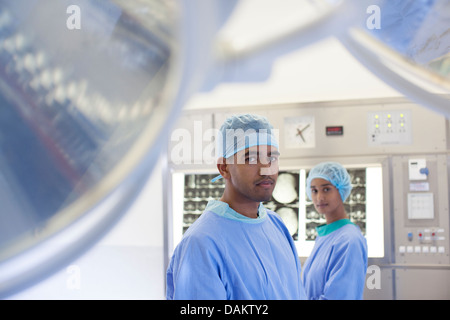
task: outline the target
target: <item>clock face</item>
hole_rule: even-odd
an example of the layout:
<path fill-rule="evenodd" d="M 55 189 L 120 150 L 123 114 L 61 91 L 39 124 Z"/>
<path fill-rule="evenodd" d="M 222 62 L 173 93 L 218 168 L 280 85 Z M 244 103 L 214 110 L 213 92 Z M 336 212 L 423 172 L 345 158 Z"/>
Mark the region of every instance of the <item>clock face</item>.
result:
<path fill-rule="evenodd" d="M 288 117 L 284 119 L 285 133 L 285 148 L 315 148 L 315 121 L 314 116 L 302 116 L 300 117 Z"/>

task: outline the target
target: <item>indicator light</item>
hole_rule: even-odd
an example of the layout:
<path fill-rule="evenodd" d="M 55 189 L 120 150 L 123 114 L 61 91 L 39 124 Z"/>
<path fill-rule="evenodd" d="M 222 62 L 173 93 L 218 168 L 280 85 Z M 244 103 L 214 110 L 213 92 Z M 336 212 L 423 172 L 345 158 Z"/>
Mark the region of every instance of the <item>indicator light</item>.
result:
<path fill-rule="evenodd" d="M 413 239 L 413 233 L 412 232 L 408 232 L 407 237 L 409 241 L 412 241 Z"/>
<path fill-rule="evenodd" d="M 424 238 L 423 232 L 421 231 L 419 231 L 418 234 L 418 238 L 421 243 L 423 242 Z"/>

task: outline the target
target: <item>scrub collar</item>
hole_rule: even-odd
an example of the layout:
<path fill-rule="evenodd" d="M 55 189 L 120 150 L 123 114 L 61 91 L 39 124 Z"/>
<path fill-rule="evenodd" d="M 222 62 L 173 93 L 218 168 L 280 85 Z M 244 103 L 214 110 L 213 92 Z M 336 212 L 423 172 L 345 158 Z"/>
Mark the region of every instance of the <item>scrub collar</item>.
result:
<path fill-rule="evenodd" d="M 255 224 L 263 222 L 266 219 L 267 213 L 266 209 L 261 202 L 258 209 L 258 218 L 250 218 L 240 214 L 231 208 L 229 206 L 227 203 L 217 200 L 210 200 L 206 206 L 205 211 L 211 211 L 218 215 L 226 218 L 232 220 L 239 221 L 251 224 Z"/>
<path fill-rule="evenodd" d="M 319 236 L 325 236 L 331 233 L 348 224 L 354 224 L 348 219 L 342 219 L 329 224 L 323 225 L 316 227 L 317 232 Z"/>

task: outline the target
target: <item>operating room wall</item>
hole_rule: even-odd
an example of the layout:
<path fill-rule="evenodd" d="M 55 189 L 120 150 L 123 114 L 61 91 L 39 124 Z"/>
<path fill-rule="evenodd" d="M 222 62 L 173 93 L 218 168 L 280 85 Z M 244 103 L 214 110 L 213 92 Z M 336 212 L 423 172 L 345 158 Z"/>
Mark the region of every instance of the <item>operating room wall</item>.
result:
<path fill-rule="evenodd" d="M 377 165 L 382 168 L 384 232 L 384 257 L 370 258 L 364 299 L 450 299 L 450 265 L 446 262 L 449 258 L 449 227 L 448 219 L 449 197 L 443 184 L 436 182 L 437 177 L 448 182 L 448 166 L 436 165 L 449 157 L 449 132 L 448 121 L 441 115 L 411 102 L 404 98 L 378 98 L 370 99 L 343 100 L 328 102 L 313 102 L 285 104 L 264 104 L 244 105 L 240 107 L 222 107 L 186 110 L 174 128 L 179 130 L 183 129 L 191 135 L 190 146 L 190 163 L 175 164 L 182 141 L 177 135 L 173 135 L 172 149 L 169 148 L 169 161 L 174 172 L 196 173 L 200 174 L 214 172 L 214 164 L 204 164 L 211 161 L 207 153 L 201 154 L 194 152 L 200 145 L 206 146 L 210 142 L 203 140 L 211 128 L 217 129 L 228 114 L 250 112 L 267 116 L 275 128 L 279 129 L 281 154 L 280 167 L 285 170 L 308 168 L 321 161 L 332 160 L 338 161 L 349 167 L 370 166 Z M 407 241 L 407 233 L 417 231 L 410 227 L 414 224 L 407 219 L 408 211 L 405 206 L 401 206 L 415 190 L 411 189 L 407 165 L 409 159 L 426 159 L 430 172 L 428 179 L 424 181 L 435 198 L 435 219 L 431 221 L 418 220 L 413 223 L 420 228 L 427 225 L 429 229 L 442 230 L 439 240 L 434 244 L 427 242 L 422 243 Z M 289 127 L 289 120 L 297 118 L 308 118 L 315 117 L 316 136 L 314 146 L 289 148 L 287 142 L 294 144 L 288 138 L 289 133 L 295 135 L 295 128 Z M 403 139 L 402 134 L 384 138 L 371 131 L 372 118 L 377 115 L 405 115 L 406 139 Z M 343 126 L 343 135 L 328 136 L 325 129 L 329 126 Z M 416 252 L 416 247 L 429 249 L 433 246 L 444 251 L 434 253 Z M 413 248 L 413 252 L 397 255 L 400 247 Z M 406 187 L 402 192 L 397 191 L 399 182 Z M 379 137 L 385 141 L 373 141 Z M 306 257 L 301 257 L 303 264 Z"/>

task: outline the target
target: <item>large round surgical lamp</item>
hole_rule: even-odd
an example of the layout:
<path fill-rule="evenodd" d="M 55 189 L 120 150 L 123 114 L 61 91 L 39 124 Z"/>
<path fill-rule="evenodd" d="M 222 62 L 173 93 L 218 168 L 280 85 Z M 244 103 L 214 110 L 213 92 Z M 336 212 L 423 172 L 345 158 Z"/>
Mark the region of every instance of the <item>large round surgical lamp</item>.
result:
<path fill-rule="evenodd" d="M 148 178 L 164 144 L 164 137 L 188 97 L 199 86 L 208 63 L 211 39 L 226 12 L 215 11 L 214 2 L 198 5 L 198 1 L 154 0 L 101 1 L 79 0 L 73 1 L 31 0 L 1 1 L 0 13 L 0 297 L 5 297 L 43 279 L 76 258 L 108 231 L 127 210 Z"/>

